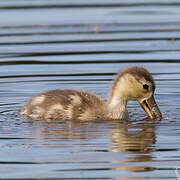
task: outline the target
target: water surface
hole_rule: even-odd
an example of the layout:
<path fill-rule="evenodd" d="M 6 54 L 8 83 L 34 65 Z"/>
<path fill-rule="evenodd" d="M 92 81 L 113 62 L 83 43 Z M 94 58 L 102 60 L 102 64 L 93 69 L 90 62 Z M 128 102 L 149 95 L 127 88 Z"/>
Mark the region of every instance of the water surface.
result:
<path fill-rule="evenodd" d="M 95 179 L 139 179 L 177 179 L 176 168 L 180 166 L 180 123 L 179 102 L 180 94 L 180 60 L 180 2 L 176 0 L 127 0 L 108 1 L 100 0 L 84 1 L 80 0 L 56 1 L 38 0 L 34 1 L 22 0 L 1 0 L 0 5 L 0 93 L 1 100 L 0 105 L 0 179 Z M 112 80 L 119 71 L 133 65 L 144 66 L 152 73 L 156 83 L 156 99 L 163 115 L 162 121 L 150 121 L 136 102 L 129 102 L 130 121 L 117 122 L 32 122 L 19 117 L 18 110 L 32 95 L 52 89 L 81 89 L 98 94 L 107 100 Z"/>

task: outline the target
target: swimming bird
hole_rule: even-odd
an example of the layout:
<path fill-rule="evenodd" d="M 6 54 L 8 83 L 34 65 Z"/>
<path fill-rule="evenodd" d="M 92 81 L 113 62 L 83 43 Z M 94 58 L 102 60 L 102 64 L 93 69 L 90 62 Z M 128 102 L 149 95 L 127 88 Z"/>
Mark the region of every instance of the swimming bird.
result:
<path fill-rule="evenodd" d="M 138 101 L 141 106 L 147 114 L 151 119 L 155 118 L 153 111 L 161 120 L 162 115 L 158 107 L 154 98 L 155 84 L 152 76 L 145 68 L 141 67 L 134 66 L 126 69 L 119 73 L 113 82 L 108 101 L 105 101 L 96 95 L 92 94 L 88 92 L 73 90 L 53 90 L 40 94 L 34 96 L 22 107 L 19 112 L 23 117 L 28 118 L 34 120 L 43 120 L 47 121 L 58 120 L 91 120 L 114 119 L 128 119 L 128 115 L 127 104 L 129 100 Z"/>

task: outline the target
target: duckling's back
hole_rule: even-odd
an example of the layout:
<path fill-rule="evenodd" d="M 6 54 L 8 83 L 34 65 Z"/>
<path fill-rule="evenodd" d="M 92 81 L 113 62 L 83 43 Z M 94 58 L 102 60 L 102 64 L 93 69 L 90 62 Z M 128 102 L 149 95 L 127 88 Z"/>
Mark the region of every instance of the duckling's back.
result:
<path fill-rule="evenodd" d="M 33 97 L 21 108 L 19 113 L 26 118 L 28 118 L 34 120 L 44 120 L 48 121 L 57 120 L 95 120 L 104 118 L 104 113 L 107 113 L 106 108 L 106 103 L 101 99 L 97 96 L 87 92 L 72 90 L 52 90 L 54 91 L 49 91 L 45 93 L 40 94 Z"/>

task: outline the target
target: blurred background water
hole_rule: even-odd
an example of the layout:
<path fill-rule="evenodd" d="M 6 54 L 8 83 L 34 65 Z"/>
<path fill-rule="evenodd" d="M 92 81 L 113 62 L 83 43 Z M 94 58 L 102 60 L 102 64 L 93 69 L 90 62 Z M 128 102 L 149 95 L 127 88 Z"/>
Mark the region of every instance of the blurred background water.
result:
<path fill-rule="evenodd" d="M 0 179 L 95 179 L 126 179 L 130 180 L 141 179 L 176 179 L 176 168 L 180 166 L 180 100 L 180 0 L 118 0 L 114 1 L 106 0 L 75 0 L 35 0 L 0 0 L 0 148 Z M 129 102 L 130 119 L 128 122 L 52 122 L 32 122 L 19 117 L 18 110 L 32 95 L 52 89 L 83 89 L 97 94 L 107 99 L 112 80 L 117 72 L 132 65 L 145 66 L 153 75 L 156 82 L 156 99 L 163 115 L 162 121 L 152 121 L 145 119 L 146 115 L 136 102 Z"/>

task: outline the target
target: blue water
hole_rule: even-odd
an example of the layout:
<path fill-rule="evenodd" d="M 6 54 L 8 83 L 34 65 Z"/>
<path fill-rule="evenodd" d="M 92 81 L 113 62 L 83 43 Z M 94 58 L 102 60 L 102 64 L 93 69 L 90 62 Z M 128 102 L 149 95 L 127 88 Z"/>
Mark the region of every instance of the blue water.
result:
<path fill-rule="evenodd" d="M 56 1 L 37 0 L 35 1 L 21 0 L 0 1 L 0 124 L 0 179 L 55 179 L 126 179 L 130 180 L 149 179 L 157 180 L 172 179 L 178 179 L 180 163 L 180 115 L 179 111 L 180 99 L 180 12 L 180 2 L 176 0 L 128 0 L 105 1 L 101 0 L 84 1 L 80 0 Z M 155 98 L 163 115 L 162 121 L 150 121 L 136 102 L 129 102 L 130 121 L 117 122 L 34 122 L 21 118 L 18 114 L 18 110 L 32 95 L 52 89 L 83 89 L 97 94 L 107 100 L 112 81 L 118 71 L 133 65 L 144 66 L 151 72 L 156 82 Z"/>

